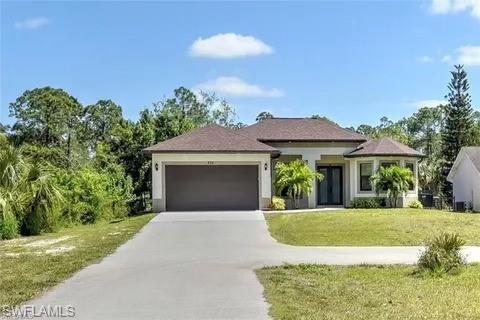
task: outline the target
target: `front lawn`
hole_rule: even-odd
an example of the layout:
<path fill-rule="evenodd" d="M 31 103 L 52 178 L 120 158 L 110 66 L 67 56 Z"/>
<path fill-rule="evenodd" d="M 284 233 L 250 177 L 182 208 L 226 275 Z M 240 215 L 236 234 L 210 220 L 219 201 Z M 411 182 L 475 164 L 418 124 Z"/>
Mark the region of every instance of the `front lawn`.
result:
<path fill-rule="evenodd" d="M 345 210 L 323 211 L 307 213 L 288 214 L 276 213 L 266 213 L 266 218 L 270 232 L 274 238 L 281 242 L 294 245 L 356 246 L 421 245 L 425 239 L 440 232 L 456 232 L 471 245 L 480 245 L 480 214 L 456 213 L 435 210 L 415 209 L 347 209 Z"/>
<path fill-rule="evenodd" d="M 311 265 L 292 266 L 270 267 L 257 270 L 257 275 L 265 290 L 266 299 L 271 305 L 270 314 L 276 319 L 400 319 L 480 319 L 480 265 L 471 265 L 458 275 L 447 275 L 440 278 L 413 276 L 414 266 L 354 266 L 350 267 Z"/>
<path fill-rule="evenodd" d="M 32 237 L 24 237 L 11 240 L 0 241 L 0 305 L 15 305 L 30 299 L 67 278 L 77 271 L 109 254 L 139 231 L 154 215 L 148 214 L 111 222 L 102 222 L 91 225 L 83 225 L 65 229 L 57 233 L 48 234 Z"/>

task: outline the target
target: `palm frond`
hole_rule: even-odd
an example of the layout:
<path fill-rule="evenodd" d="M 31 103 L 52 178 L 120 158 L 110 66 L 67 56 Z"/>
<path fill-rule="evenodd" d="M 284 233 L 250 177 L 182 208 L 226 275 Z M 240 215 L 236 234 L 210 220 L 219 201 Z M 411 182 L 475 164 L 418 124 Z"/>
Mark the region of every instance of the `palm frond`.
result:
<path fill-rule="evenodd" d="M 308 194 L 312 192 L 312 185 L 315 180 L 322 180 L 324 176 L 310 169 L 306 161 L 298 159 L 288 163 L 278 162 L 275 167 L 276 177 L 275 186 L 278 194 L 285 190 L 288 197 L 293 199 L 294 201 L 298 201 L 302 194 Z"/>

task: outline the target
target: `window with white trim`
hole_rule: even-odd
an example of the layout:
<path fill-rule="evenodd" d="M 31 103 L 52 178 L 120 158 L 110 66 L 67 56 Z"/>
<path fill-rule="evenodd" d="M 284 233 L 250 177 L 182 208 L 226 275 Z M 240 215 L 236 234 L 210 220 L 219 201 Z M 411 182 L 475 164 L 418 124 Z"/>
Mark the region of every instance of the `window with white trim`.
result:
<path fill-rule="evenodd" d="M 415 164 L 412 162 L 405 162 L 405 168 L 409 169 L 412 173 L 412 174 L 415 178 L 415 170 L 414 172 Z M 415 189 L 415 185 L 412 181 L 412 183 L 409 183 L 409 190 L 412 191 Z"/>
<path fill-rule="evenodd" d="M 372 191 L 373 189 L 372 184 L 370 180 L 370 178 L 373 174 L 373 162 L 369 162 L 365 163 L 360 163 L 359 166 L 359 173 L 360 191 Z"/>

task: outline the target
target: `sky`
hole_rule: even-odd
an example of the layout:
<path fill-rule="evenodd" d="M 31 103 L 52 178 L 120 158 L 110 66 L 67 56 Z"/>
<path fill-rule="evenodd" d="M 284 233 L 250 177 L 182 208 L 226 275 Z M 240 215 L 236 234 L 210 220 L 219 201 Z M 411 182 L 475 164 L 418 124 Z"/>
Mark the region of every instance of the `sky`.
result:
<path fill-rule="evenodd" d="M 182 86 L 198 91 L 215 92 L 235 106 L 240 122 L 253 123 L 258 112 L 267 111 L 279 117 L 304 117 L 316 114 L 330 118 L 343 126 L 356 126 L 363 123 L 376 124 L 383 115 L 395 120 L 412 114 L 421 106 L 434 105 L 444 100 L 453 64 L 462 63 L 468 73 L 474 106 L 480 107 L 480 0 L 370 1 L 341 1 L 297 2 L 220 2 L 60 1 L 45 2 L 1 1 L 1 87 L 0 123 L 12 123 L 7 106 L 27 89 L 45 86 L 63 88 L 86 106 L 100 99 L 111 99 L 123 107 L 125 117 L 135 120 L 141 110 L 172 94 L 175 88 Z"/>

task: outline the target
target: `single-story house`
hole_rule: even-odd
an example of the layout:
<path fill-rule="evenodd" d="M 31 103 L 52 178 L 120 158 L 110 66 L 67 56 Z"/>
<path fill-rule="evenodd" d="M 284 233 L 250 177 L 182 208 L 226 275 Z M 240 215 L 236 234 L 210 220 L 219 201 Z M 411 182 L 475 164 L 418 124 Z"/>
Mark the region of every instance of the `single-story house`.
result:
<path fill-rule="evenodd" d="M 480 147 L 462 147 L 446 179 L 453 184 L 453 191 L 454 203 L 457 203 L 456 207 L 461 206 L 465 209 L 470 209 L 476 211 L 480 211 Z"/>
<path fill-rule="evenodd" d="M 348 206 L 355 197 L 375 197 L 376 193 L 368 178 L 381 166 L 388 166 L 394 164 L 412 169 L 416 180 L 418 160 L 423 156 L 420 152 L 389 138 L 370 140 L 366 137 L 353 131 L 341 127 L 325 119 L 301 118 L 274 118 L 265 120 L 243 128 L 234 130 L 215 125 L 208 125 L 150 147 L 143 150 L 152 155 L 152 193 L 153 207 L 155 211 L 224 210 L 249 210 L 266 208 L 270 203 L 274 194 L 274 166 L 279 161 L 290 161 L 298 158 L 306 160 L 311 169 L 321 172 L 324 176 L 324 181 L 313 183 L 313 191 L 302 198 L 302 207 L 314 208 L 324 206 Z M 409 191 L 401 197 L 399 203 L 405 207 L 410 200 L 417 199 L 417 183 L 413 183 Z"/>

